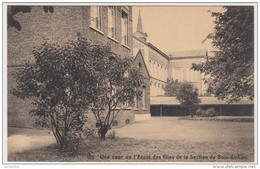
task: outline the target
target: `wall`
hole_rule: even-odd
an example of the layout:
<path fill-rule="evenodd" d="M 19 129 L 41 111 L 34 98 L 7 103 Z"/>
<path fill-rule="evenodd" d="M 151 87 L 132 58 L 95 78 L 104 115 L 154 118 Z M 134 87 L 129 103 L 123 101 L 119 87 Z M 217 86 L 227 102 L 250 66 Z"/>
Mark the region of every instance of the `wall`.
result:
<path fill-rule="evenodd" d="M 143 58 L 144 58 L 144 60 L 150 74 L 150 71 L 148 65 L 149 61 L 148 63 L 149 58 L 148 47 L 146 42 L 142 42 L 134 37 L 133 40 L 133 55 L 136 56 L 139 50 L 141 50 Z"/>
<path fill-rule="evenodd" d="M 140 64 L 141 65 L 140 70 L 143 75 L 143 83 L 141 87 L 141 91 L 142 90 L 144 89 L 143 87 L 145 87 L 145 105 L 144 107 L 143 103 L 143 99 L 139 100 L 135 108 L 134 107 L 135 114 L 148 114 L 150 117 L 150 79 L 149 74 L 147 68 L 145 64 L 144 58 L 142 57 L 141 53 L 138 53 L 135 59 L 135 64 L 138 65 Z"/>
<path fill-rule="evenodd" d="M 199 57 L 198 58 L 188 59 L 182 58 L 184 59 L 177 59 L 171 60 L 169 61 L 168 72 L 168 76 L 174 79 L 175 81 L 176 79 L 180 82 L 184 82 L 185 81 L 190 82 L 195 85 L 198 89 L 199 94 L 202 94 L 206 92 L 206 88 L 204 83 L 202 79 L 203 78 L 203 74 L 202 74 L 198 71 L 190 70 L 190 67 L 191 69 L 193 63 L 194 63 L 198 64 L 203 62 L 203 58 Z"/>
<path fill-rule="evenodd" d="M 102 6 L 102 22 L 101 31 L 97 31 L 90 27 L 90 6 L 54 6 L 54 13 L 45 13 L 42 7 L 38 6 L 33 6 L 31 12 L 32 13 L 19 13 L 15 15 L 15 19 L 20 22 L 23 30 L 19 31 L 13 27 L 8 27 L 7 34 L 7 42 L 8 66 L 7 64 L 8 92 L 16 86 L 16 82 L 13 76 L 13 74 L 17 71 L 28 61 L 32 63 L 34 62 L 32 54 L 33 49 L 47 41 L 52 43 L 59 42 L 61 45 L 69 40 L 75 40 L 78 36 L 80 34 L 90 40 L 94 43 L 109 44 L 114 52 L 123 57 L 133 57 L 132 49 L 133 45 L 132 34 L 132 8 L 130 5 L 128 8 L 117 6 L 117 24 L 116 28 L 117 32 L 115 40 L 108 37 L 107 20 L 107 6 Z M 32 127 L 34 122 L 32 118 L 29 115 L 29 111 L 32 107 L 30 104 L 31 100 L 22 100 L 17 98 L 10 94 L 8 94 L 8 126 L 17 127 Z M 121 9 L 128 10 L 129 14 L 128 46 L 121 45 Z M 126 113 L 119 116 L 119 118 L 126 118 L 131 119 L 130 123 L 134 122 L 134 116 L 132 111 L 127 111 Z M 120 123 L 119 126 L 125 124 L 123 119 L 119 119 Z"/>
<path fill-rule="evenodd" d="M 155 50 L 149 46 L 148 45 L 146 42 L 142 42 L 142 41 L 134 37 L 133 40 L 134 40 L 133 47 L 133 52 L 135 56 L 137 54 L 139 50 L 141 50 L 146 66 L 150 75 L 150 94 L 151 96 L 160 95 L 164 95 L 163 85 L 164 87 L 167 79 L 167 74 L 168 60 L 163 56 Z"/>

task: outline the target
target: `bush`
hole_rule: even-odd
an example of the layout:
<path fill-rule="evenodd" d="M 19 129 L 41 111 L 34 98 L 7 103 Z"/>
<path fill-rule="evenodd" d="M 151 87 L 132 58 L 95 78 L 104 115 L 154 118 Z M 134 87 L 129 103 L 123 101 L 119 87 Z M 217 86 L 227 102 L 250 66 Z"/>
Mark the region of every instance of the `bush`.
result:
<path fill-rule="evenodd" d="M 220 115 L 213 109 L 215 108 L 209 108 L 206 110 L 204 110 L 200 108 L 196 111 L 196 115 L 200 117 L 214 117 Z"/>
<path fill-rule="evenodd" d="M 95 128 L 87 126 L 87 127 L 84 128 L 84 136 L 87 138 L 94 138 L 97 134 L 97 130 Z"/>
<path fill-rule="evenodd" d="M 112 131 L 109 133 L 108 132 L 107 138 L 111 139 L 115 139 L 116 135 L 116 132 L 114 130 Z"/>

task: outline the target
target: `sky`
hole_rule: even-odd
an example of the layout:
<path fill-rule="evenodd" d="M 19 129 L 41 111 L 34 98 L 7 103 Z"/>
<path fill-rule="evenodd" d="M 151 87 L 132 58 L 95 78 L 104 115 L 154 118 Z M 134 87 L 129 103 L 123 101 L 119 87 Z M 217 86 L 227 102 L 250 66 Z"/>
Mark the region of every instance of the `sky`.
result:
<path fill-rule="evenodd" d="M 209 33 L 213 32 L 214 23 L 213 22 L 215 17 L 211 17 L 211 13 L 207 10 L 214 11 L 221 11 L 221 6 L 157 6 L 133 6 L 133 32 L 136 31 L 139 9 L 141 14 L 143 29 L 148 35 L 147 41 L 151 43 L 157 47 L 164 52 L 178 51 L 191 50 L 197 50 L 204 49 L 210 51 L 213 49 L 209 40 L 203 44 L 202 41 L 206 38 Z"/>

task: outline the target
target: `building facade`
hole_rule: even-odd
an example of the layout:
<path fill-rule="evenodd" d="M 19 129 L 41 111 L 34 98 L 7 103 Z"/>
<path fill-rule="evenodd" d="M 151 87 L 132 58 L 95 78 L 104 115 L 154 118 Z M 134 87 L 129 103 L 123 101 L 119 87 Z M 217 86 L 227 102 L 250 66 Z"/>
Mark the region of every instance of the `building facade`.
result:
<path fill-rule="evenodd" d="M 207 55 L 207 51 L 205 50 L 192 51 L 174 52 L 167 53 L 167 54 L 163 52 L 155 46 L 147 41 L 147 37 L 148 37 L 147 33 L 144 33 L 142 25 L 141 14 L 139 10 L 137 27 L 136 31 L 133 35 L 133 50 L 134 56 L 140 49 L 143 56 L 149 72 L 150 76 L 150 96 L 159 96 L 164 95 L 165 91 L 164 92 L 164 87 L 166 83 L 168 78 L 180 81 L 181 82 L 187 81 L 195 85 L 198 89 L 200 95 L 205 94 L 207 87 L 203 81 L 203 74 L 197 71 L 190 70 L 192 63 L 202 63 Z"/>
<path fill-rule="evenodd" d="M 180 82 L 188 82 L 192 84 L 197 88 L 198 88 L 199 95 L 204 95 L 207 91 L 207 84 L 204 84 L 203 77 L 204 79 L 204 74 L 203 74 L 198 71 L 191 70 L 192 64 L 200 64 L 204 62 L 205 61 L 205 57 L 207 57 L 207 51 L 205 50 L 193 50 L 191 51 L 173 52 L 167 53 L 169 56 L 168 74 L 168 78 L 175 79 L 173 80 L 177 80 Z"/>
<path fill-rule="evenodd" d="M 135 65 L 137 65 L 142 73 L 143 77 L 143 83 L 141 86 L 142 94 L 142 98 L 138 103 L 135 98 L 135 101 L 134 109 L 135 115 L 135 121 L 140 121 L 149 119 L 151 117 L 150 110 L 150 76 L 141 52 L 140 49 L 135 58 Z"/>
<path fill-rule="evenodd" d="M 146 65 L 150 76 L 150 96 L 163 95 L 164 95 L 164 91 L 163 87 L 165 86 L 167 79 L 169 57 L 155 46 L 147 41 L 147 34 L 143 32 L 141 17 L 140 11 L 139 10 L 138 22 L 136 31 L 133 36 L 133 50 L 134 56 L 139 50 L 141 51 Z"/>
<path fill-rule="evenodd" d="M 47 41 L 53 43 L 57 42 L 61 45 L 70 40 L 75 40 L 79 35 L 88 39 L 94 43 L 105 44 L 109 44 L 113 52 L 114 52 L 122 57 L 133 57 L 132 16 L 132 6 L 53 6 L 53 13 L 44 12 L 43 7 L 41 6 L 31 6 L 31 13 L 24 13 L 20 12 L 15 15 L 15 19 L 21 24 L 21 31 L 19 31 L 13 27 L 8 27 L 7 32 L 7 54 L 8 61 L 7 65 L 8 79 L 8 92 L 16 86 L 16 82 L 13 75 L 19 68 L 23 67 L 26 62 L 34 63 L 32 52 L 34 48 L 39 46 Z M 32 107 L 29 100 L 21 100 L 8 93 L 8 127 L 32 127 L 34 122 L 28 113 Z M 119 114 L 116 120 L 118 126 L 122 126 L 127 123 L 133 123 L 135 118 L 133 113 L 143 113 L 143 110 L 134 110 L 130 108 Z M 11 6 L 8 6 L 8 12 L 11 12 Z M 145 89 L 149 89 L 149 85 L 145 85 Z M 146 107 L 150 107 L 148 102 Z"/>

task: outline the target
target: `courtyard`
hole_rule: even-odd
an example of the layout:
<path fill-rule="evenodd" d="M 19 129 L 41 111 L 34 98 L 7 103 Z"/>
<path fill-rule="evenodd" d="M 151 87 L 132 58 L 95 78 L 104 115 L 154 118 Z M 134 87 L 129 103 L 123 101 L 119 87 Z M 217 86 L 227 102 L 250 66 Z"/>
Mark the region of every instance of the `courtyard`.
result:
<path fill-rule="evenodd" d="M 114 129 L 116 133 L 116 138 L 102 141 L 97 138 L 93 138 L 84 140 L 78 153 L 76 156 L 66 156 L 60 154 L 57 149 L 54 138 L 44 130 L 39 131 L 28 129 L 13 129 L 9 130 L 8 145 L 8 161 L 27 161 L 34 162 L 38 161 L 51 162 L 63 161 L 76 162 L 105 162 L 109 161 L 116 162 L 223 162 L 254 162 L 254 122 L 232 122 L 208 121 L 178 120 L 178 117 L 152 117 L 150 120 L 142 121 L 116 129 Z M 17 144 L 17 139 L 21 140 Z"/>

